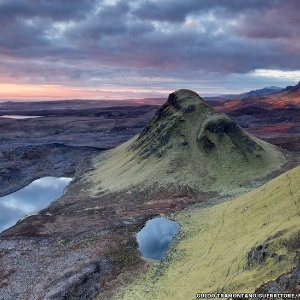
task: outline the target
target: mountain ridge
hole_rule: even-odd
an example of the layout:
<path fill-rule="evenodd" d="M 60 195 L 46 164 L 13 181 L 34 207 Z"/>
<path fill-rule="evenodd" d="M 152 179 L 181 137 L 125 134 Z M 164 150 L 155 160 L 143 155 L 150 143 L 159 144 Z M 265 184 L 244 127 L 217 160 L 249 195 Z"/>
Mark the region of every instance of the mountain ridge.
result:
<path fill-rule="evenodd" d="M 225 112 L 228 110 L 236 110 L 249 107 L 257 107 L 265 109 L 279 109 L 296 108 L 300 108 L 300 81 L 298 84 L 292 87 L 288 87 L 278 92 L 272 94 L 260 96 L 255 96 L 245 97 L 233 100 L 229 99 L 216 107 L 217 109 Z"/>
<path fill-rule="evenodd" d="M 245 131 L 226 115 L 216 111 L 194 92 L 183 89 L 170 94 L 167 102 L 159 108 L 154 116 L 145 127 L 140 134 L 108 153 L 105 159 L 101 159 L 97 166 L 97 170 L 88 177 L 93 181 L 94 193 L 107 189 L 113 191 L 137 187 L 142 184 L 142 188 L 154 186 L 163 186 L 170 190 L 179 185 L 195 194 L 200 190 L 208 192 L 209 191 L 223 192 L 227 189 L 237 188 L 242 185 L 266 176 L 284 163 L 284 157 L 277 148 L 253 136 Z M 107 173 L 111 172 L 112 176 Z"/>
<path fill-rule="evenodd" d="M 261 89 L 252 90 L 248 92 L 240 94 L 240 96 L 246 97 L 257 96 L 261 96 L 266 95 L 273 94 L 282 90 L 282 88 L 281 87 L 273 86 L 269 86 Z"/>

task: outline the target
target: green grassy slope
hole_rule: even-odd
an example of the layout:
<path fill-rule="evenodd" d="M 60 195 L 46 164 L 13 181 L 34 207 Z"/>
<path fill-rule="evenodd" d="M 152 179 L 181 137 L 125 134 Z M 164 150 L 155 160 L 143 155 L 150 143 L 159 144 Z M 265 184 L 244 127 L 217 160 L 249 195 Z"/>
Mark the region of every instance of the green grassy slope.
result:
<path fill-rule="evenodd" d="M 299 247 L 289 247 L 289 241 L 300 228 L 299 210 L 300 200 L 300 166 L 285 173 L 257 189 L 233 199 L 202 209 L 192 208 L 178 214 L 175 218 L 181 225 L 181 233 L 170 250 L 168 255 L 163 261 L 154 263 L 149 272 L 136 280 L 134 284 L 128 287 L 120 293 L 117 299 L 169 300 L 178 299 L 195 299 L 196 293 L 209 292 L 254 292 L 256 288 L 265 282 L 276 279 L 280 274 L 290 271 L 295 265 L 295 255 Z"/>
<path fill-rule="evenodd" d="M 276 147 L 256 138 L 245 131 L 227 116 L 217 112 L 207 104 L 194 92 L 187 90 L 180 90 L 171 94 L 168 100 L 157 112 L 142 132 L 129 141 L 106 154 L 105 158 L 96 162 L 96 171 L 87 176 L 93 187 L 90 191 L 92 195 L 102 191 L 120 191 L 137 187 L 144 189 L 155 190 L 155 187 L 169 190 L 186 188 L 196 193 L 200 191 L 208 192 L 213 191 L 226 193 L 247 185 L 255 180 L 263 178 L 281 166 L 285 160 L 283 155 Z"/>

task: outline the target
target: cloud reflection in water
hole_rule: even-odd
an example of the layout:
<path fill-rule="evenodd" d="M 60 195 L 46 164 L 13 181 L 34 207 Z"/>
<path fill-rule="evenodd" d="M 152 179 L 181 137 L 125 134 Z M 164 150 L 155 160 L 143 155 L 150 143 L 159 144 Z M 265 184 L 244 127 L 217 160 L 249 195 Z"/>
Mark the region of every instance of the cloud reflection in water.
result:
<path fill-rule="evenodd" d="M 178 231 L 180 226 L 177 222 L 166 219 L 167 218 L 159 217 L 161 218 L 156 218 L 148 221 L 144 227 L 137 235 L 137 240 L 139 245 L 139 249 L 144 257 L 148 258 L 157 259 L 157 260 L 161 259 L 166 255 L 167 249 L 173 238 Z"/>
<path fill-rule="evenodd" d="M 69 184 L 72 178 L 63 177 L 59 178 L 51 177 L 44 177 L 34 181 L 30 184 L 22 189 L 15 192 L 6 196 L 0 198 L 0 232 L 12 226 L 21 218 L 28 214 L 35 213 L 48 206 L 50 202 L 60 197 L 63 193 L 64 188 Z"/>

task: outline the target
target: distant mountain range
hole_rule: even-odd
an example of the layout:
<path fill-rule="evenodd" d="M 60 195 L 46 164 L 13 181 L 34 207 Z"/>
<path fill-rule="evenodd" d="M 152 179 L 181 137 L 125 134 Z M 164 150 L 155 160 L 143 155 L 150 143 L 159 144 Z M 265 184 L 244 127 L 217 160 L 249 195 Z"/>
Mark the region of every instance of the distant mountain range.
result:
<path fill-rule="evenodd" d="M 241 96 L 246 98 L 249 97 L 253 97 L 260 96 L 269 95 L 277 93 L 287 92 L 300 89 L 299 88 L 299 83 L 295 86 L 288 86 L 285 88 L 274 86 L 266 87 L 261 89 L 253 90 L 249 92 L 243 93 L 236 96 L 242 97 Z"/>
<path fill-rule="evenodd" d="M 209 106 L 197 93 L 183 89 L 170 94 L 167 102 L 160 107 L 141 133 L 126 143 L 114 149 L 107 160 L 96 173 L 93 177 L 95 189 L 100 188 L 106 190 L 123 189 L 149 190 L 146 194 L 161 193 L 164 188 L 169 192 L 181 192 L 195 196 L 203 191 L 209 191 L 220 192 L 224 189 L 234 189 L 265 176 L 273 171 L 281 164 L 282 157 L 278 150 L 249 134 L 226 115 L 218 112 Z M 105 172 L 106 169 L 111 171 L 109 173 Z M 158 187 L 158 191 L 153 187 Z M 140 196 L 136 195 L 136 199 Z"/>
<path fill-rule="evenodd" d="M 275 86 L 269 86 L 271 87 L 267 87 L 260 89 L 252 90 L 249 92 L 243 93 L 238 96 L 241 96 L 246 97 L 259 96 L 272 94 L 283 90 L 283 88 Z"/>
<path fill-rule="evenodd" d="M 257 107 L 265 109 L 276 109 L 295 108 L 300 106 L 300 81 L 297 85 L 293 86 L 289 86 L 276 92 L 269 94 L 259 95 L 255 95 L 255 91 L 238 95 L 234 99 L 229 95 L 213 99 L 206 99 L 211 103 L 219 101 L 219 105 L 213 105 L 218 108 L 218 110 L 224 111 L 241 109 L 248 107 Z M 251 96 L 244 96 L 249 95 Z"/>

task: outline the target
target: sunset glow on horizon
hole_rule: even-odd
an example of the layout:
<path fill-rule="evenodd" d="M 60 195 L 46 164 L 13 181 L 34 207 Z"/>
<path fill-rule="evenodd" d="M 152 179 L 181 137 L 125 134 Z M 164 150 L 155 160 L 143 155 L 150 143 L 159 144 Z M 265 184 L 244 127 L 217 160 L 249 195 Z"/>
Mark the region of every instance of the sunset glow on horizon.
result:
<path fill-rule="evenodd" d="M 267 1 L 221 1 L 189 0 L 184 2 L 177 0 L 136 0 L 128 1 L 120 0 L 46 1 L 11 1 L 5 0 L 0 2 L 0 57 L 1 61 L 0 76 L 0 100 L 13 100 L 100 99 L 131 99 L 166 96 L 170 92 L 183 88 L 195 90 L 202 96 L 240 93 L 269 86 L 285 87 L 289 85 L 295 85 L 300 79 L 299 13 L 300 1 L 292 0 Z"/>
<path fill-rule="evenodd" d="M 160 94 L 149 91 L 118 89 L 104 89 L 100 90 L 88 88 L 77 88 L 60 85 L 44 85 L 22 84 L 14 84 L 10 83 L 6 84 L 0 84 L 0 100 L 14 100 L 18 101 L 27 100 L 49 100 L 72 99 L 96 99 L 115 100 L 132 98 L 132 99 L 144 97 L 150 95 L 154 96 L 158 96 Z"/>
<path fill-rule="evenodd" d="M 114 100 L 131 99 L 137 99 L 151 97 L 157 97 L 164 96 L 173 91 L 170 90 L 162 90 L 158 91 L 138 89 L 132 90 L 123 87 L 113 88 L 95 89 L 83 87 L 81 88 L 71 87 L 60 85 L 40 85 L 26 84 L 0 83 L 0 100 L 15 101 L 38 100 L 36 101 L 75 99 Z"/>

